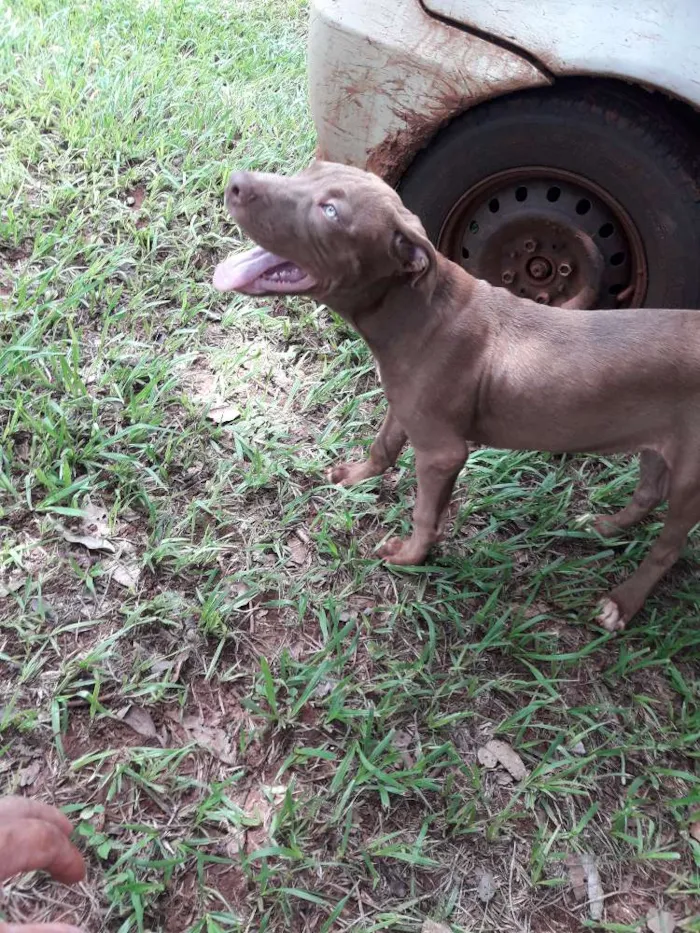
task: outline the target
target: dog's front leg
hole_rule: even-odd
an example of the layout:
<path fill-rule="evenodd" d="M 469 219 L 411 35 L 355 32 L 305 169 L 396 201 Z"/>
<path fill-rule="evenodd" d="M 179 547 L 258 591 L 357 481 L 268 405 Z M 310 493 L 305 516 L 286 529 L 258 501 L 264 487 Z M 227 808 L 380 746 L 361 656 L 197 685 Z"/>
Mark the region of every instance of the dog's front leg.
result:
<path fill-rule="evenodd" d="M 455 481 L 468 456 L 467 442 L 455 439 L 452 443 L 441 445 L 439 449 L 429 451 L 416 449 L 416 463 L 418 486 L 413 518 L 413 530 L 409 539 L 392 538 L 377 551 L 388 563 L 400 565 L 417 565 L 424 561 L 431 546 L 439 540 L 443 532 L 446 514 Z"/>
<path fill-rule="evenodd" d="M 369 457 L 363 462 L 350 462 L 337 464 L 329 470 L 329 479 L 333 482 L 343 486 L 350 486 L 369 478 L 381 475 L 395 463 L 398 456 L 407 439 L 407 435 L 389 408 L 381 427 L 370 448 Z"/>

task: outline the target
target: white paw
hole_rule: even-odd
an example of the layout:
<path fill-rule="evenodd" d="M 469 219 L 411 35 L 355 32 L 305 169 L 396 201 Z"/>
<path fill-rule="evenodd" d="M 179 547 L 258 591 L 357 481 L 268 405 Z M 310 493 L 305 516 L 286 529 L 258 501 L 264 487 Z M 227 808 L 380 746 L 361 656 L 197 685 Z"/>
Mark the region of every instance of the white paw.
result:
<path fill-rule="evenodd" d="M 600 611 L 597 618 L 600 625 L 609 632 L 622 631 L 625 627 L 625 620 L 616 602 L 613 599 L 607 598 L 600 603 Z"/>

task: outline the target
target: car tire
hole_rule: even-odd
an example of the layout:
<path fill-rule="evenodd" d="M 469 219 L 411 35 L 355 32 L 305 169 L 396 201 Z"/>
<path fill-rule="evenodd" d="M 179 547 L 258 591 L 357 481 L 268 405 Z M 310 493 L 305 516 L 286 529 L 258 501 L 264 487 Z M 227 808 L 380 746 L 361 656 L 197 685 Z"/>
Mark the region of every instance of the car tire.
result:
<path fill-rule="evenodd" d="M 468 243 L 477 243 L 479 231 L 470 241 L 469 227 L 481 226 L 466 213 L 462 229 L 447 241 L 445 232 L 461 203 L 474 213 L 486 212 L 482 227 L 495 223 L 481 203 L 469 201 L 470 192 L 481 191 L 489 198 L 488 179 L 528 178 L 528 170 L 540 172 L 530 189 L 533 208 L 537 195 L 546 209 L 547 173 L 572 179 L 570 201 L 582 204 L 581 187 L 597 192 L 594 207 L 600 215 L 587 232 L 601 252 L 605 278 L 603 291 L 590 301 L 590 306 L 700 307 L 700 208 L 696 153 L 690 133 L 668 112 L 604 84 L 577 89 L 527 92 L 497 99 L 455 118 L 416 158 L 398 187 L 405 204 L 420 217 L 429 236 L 448 256 L 475 274 L 531 298 L 537 282 L 524 279 L 525 268 L 556 277 L 551 289 L 542 288 L 544 303 L 564 304 L 565 280 L 556 281 L 558 267 L 544 264 L 526 267 L 527 255 L 516 249 L 507 254 L 519 259 L 500 258 L 504 250 L 504 230 L 489 231 L 497 240 L 487 257 L 483 247 L 477 270 L 470 266 Z M 627 235 L 626 273 L 635 280 L 628 288 L 610 263 L 615 256 L 619 264 L 625 250 L 618 245 L 617 252 L 604 255 L 605 242 L 598 234 L 611 226 L 600 221 L 606 210 L 618 213 L 620 236 Z M 505 219 L 506 202 L 501 198 L 502 225 L 510 223 L 520 229 L 524 221 L 509 193 L 506 199 L 514 217 Z M 520 275 L 521 289 L 507 281 Z M 501 264 L 523 262 L 512 271 Z M 492 196 L 490 207 L 500 201 Z"/>

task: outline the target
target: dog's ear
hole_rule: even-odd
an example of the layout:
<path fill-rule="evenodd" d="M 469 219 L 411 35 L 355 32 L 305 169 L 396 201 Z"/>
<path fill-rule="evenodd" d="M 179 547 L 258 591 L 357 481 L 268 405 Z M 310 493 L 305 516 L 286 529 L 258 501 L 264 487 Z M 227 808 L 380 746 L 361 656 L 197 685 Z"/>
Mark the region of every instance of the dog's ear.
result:
<path fill-rule="evenodd" d="M 402 220 L 398 223 L 393 233 L 391 248 L 392 256 L 396 259 L 400 270 L 410 277 L 412 288 L 416 286 L 436 265 L 437 260 L 435 250 L 425 234 L 416 217 L 415 224 L 409 224 Z"/>

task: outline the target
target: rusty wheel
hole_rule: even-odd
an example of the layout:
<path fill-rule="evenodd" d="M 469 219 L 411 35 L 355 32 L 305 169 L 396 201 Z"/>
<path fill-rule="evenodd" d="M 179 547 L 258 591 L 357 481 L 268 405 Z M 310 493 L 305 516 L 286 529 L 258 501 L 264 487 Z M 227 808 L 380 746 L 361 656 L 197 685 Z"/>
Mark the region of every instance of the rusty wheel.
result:
<path fill-rule="evenodd" d="M 619 204 L 597 186 L 569 172 L 534 167 L 499 172 L 469 189 L 458 202 L 448 216 L 438 238 L 439 249 L 474 275 L 503 286 L 516 295 L 549 305 L 604 308 L 641 306 L 646 293 L 647 269 L 642 241 L 636 228 Z"/>
<path fill-rule="evenodd" d="M 421 219 L 432 241 L 470 272 L 518 295 L 553 305 L 610 308 L 645 306 L 655 308 L 700 307 L 700 148 L 697 138 L 657 96 L 641 94 L 612 82 L 571 79 L 554 87 L 515 94 L 485 103 L 455 118 L 415 159 L 398 187 L 404 201 Z"/>

